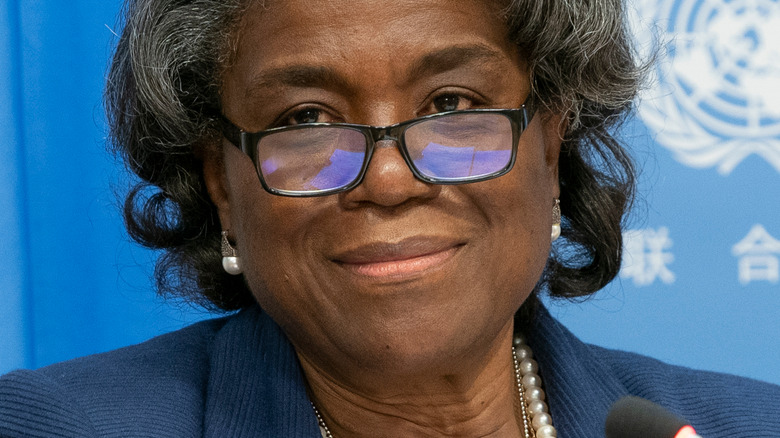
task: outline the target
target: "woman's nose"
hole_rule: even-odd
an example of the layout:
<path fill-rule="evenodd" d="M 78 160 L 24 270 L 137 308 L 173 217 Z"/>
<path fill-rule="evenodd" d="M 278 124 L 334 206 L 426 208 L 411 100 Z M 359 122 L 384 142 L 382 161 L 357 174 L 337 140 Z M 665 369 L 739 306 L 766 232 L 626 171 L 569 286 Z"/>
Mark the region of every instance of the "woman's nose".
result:
<path fill-rule="evenodd" d="M 369 203 L 385 207 L 393 207 L 414 199 L 429 199 L 437 196 L 442 186 L 424 182 L 416 178 L 401 154 L 397 140 L 383 140 L 376 143 L 375 148 L 362 182 L 355 188 L 343 194 L 343 199 L 348 206 Z"/>

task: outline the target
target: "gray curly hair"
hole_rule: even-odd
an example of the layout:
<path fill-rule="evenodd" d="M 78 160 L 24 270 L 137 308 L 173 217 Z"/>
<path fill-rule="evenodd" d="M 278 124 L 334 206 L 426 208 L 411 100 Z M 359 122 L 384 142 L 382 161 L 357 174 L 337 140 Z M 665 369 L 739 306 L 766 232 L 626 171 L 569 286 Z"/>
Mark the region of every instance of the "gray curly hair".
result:
<path fill-rule="evenodd" d="M 220 227 L 216 209 L 206 193 L 196 146 L 220 139 L 220 90 L 222 74 L 231 61 L 239 22 L 250 0 L 128 0 L 124 13 L 125 23 L 109 72 L 105 98 L 113 149 L 139 179 L 126 196 L 123 213 L 130 236 L 146 247 L 163 251 L 156 264 L 155 277 L 160 294 L 183 297 L 211 308 L 235 310 L 255 303 L 242 279 L 224 274 L 220 262 Z M 551 296 L 571 298 L 591 294 L 611 281 L 619 271 L 622 244 L 621 221 L 634 196 L 635 174 L 632 162 L 611 131 L 628 114 L 646 69 L 636 62 L 624 17 L 622 0 L 514 0 L 505 2 L 503 11 L 511 38 L 530 62 L 533 92 L 538 103 L 549 110 L 569 115 L 559 163 L 564 239 L 556 244 L 537 289 L 546 288 Z"/>

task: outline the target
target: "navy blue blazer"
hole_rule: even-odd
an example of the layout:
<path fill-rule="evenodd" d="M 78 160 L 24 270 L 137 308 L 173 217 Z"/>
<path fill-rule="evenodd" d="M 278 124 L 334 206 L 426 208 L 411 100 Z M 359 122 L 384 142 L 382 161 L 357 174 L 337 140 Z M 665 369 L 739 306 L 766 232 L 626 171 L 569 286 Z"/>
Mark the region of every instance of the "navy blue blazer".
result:
<path fill-rule="evenodd" d="M 305 383 L 294 350 L 277 325 L 257 307 L 227 317 L 205 321 L 134 346 L 32 370 L 19 370 L 0 377 L 0 437 L 321 437 L 305 388 Z M 582 343 L 542 308 L 528 337 L 543 376 L 553 420 L 560 437 L 604 437 L 604 421 L 611 404 L 626 394 L 650 399 L 687 418 L 704 438 L 780 437 L 780 387 L 748 379 L 672 366 L 635 354 L 609 350 Z"/>

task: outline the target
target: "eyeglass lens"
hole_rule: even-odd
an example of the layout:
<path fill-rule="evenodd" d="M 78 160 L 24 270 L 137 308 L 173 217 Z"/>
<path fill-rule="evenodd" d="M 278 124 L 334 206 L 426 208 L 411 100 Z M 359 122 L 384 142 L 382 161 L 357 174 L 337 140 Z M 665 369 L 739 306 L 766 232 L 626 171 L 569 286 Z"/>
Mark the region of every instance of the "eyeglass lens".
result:
<path fill-rule="evenodd" d="M 433 179 L 444 181 L 465 181 L 498 172 L 508 165 L 511 159 L 512 143 L 512 130 L 510 120 L 501 114 L 481 113 L 455 114 L 422 122 L 408 127 L 405 136 L 405 143 L 415 167 L 423 175 Z"/>
<path fill-rule="evenodd" d="M 499 172 L 505 169 L 511 161 L 513 134 L 511 122 L 507 116 L 497 113 L 460 113 L 422 120 L 407 127 L 402 141 L 417 173 L 431 179 L 443 182 L 464 182 Z M 291 192 L 312 192 L 342 188 L 352 183 L 359 177 L 364 164 L 370 140 L 365 133 L 356 128 L 337 126 L 317 126 L 281 131 L 262 137 L 257 145 L 257 162 L 266 185 L 274 189 Z"/>

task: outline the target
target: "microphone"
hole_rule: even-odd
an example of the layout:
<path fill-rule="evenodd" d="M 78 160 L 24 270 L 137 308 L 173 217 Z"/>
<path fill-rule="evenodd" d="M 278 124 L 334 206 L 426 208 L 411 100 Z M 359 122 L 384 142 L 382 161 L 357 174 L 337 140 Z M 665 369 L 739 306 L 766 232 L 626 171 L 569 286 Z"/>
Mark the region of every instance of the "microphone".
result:
<path fill-rule="evenodd" d="M 616 402 L 610 410 L 605 424 L 606 438 L 701 438 L 686 421 L 678 417 L 661 406 L 645 399 L 632 396 L 626 396 Z"/>

